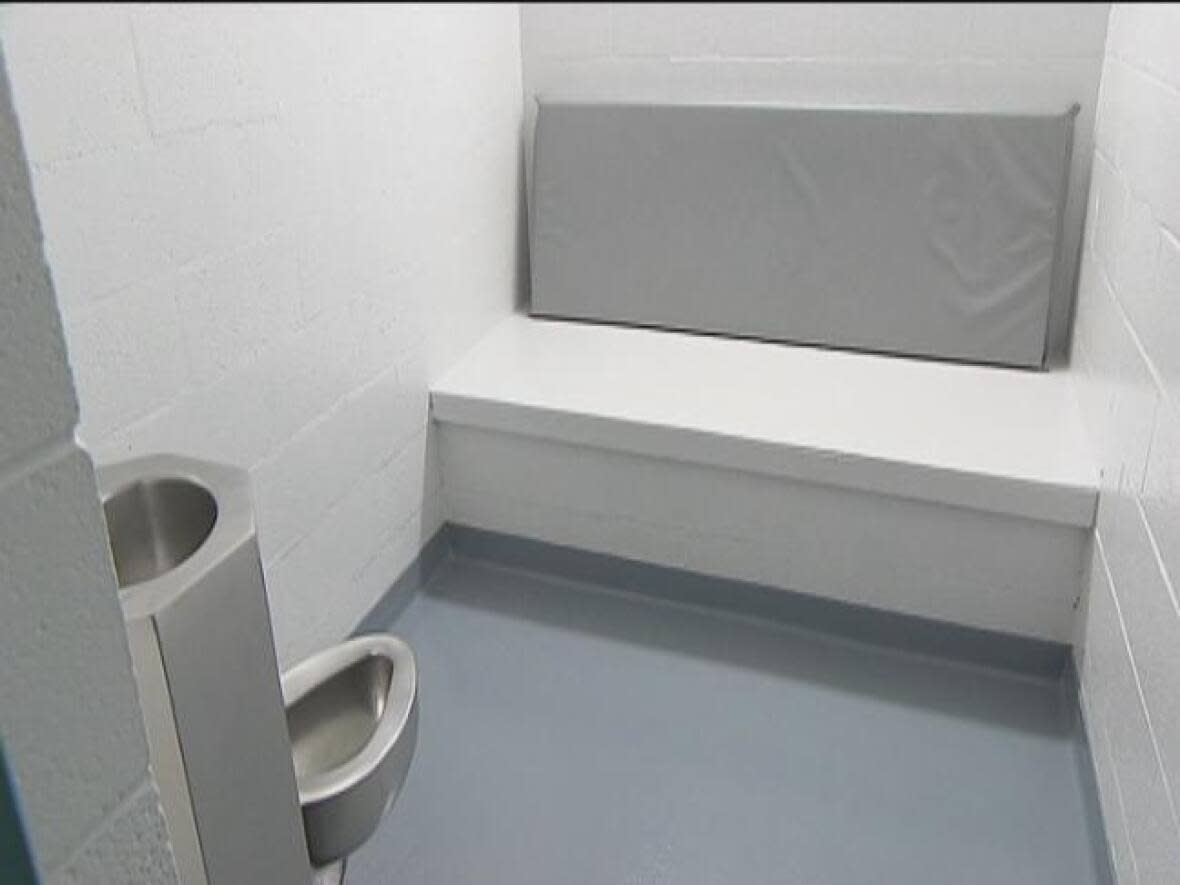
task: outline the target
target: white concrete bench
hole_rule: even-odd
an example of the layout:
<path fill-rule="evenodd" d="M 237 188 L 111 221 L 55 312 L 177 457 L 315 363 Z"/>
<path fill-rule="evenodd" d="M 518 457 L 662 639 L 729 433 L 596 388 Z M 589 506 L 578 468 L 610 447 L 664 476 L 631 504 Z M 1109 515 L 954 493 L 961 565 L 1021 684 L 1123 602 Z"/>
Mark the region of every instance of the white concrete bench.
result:
<path fill-rule="evenodd" d="M 471 526 L 1019 635 L 1067 642 L 1097 496 L 1096 479 L 1065 374 L 980 367 L 637 329 L 538 320 L 516 316 L 498 326 L 432 388 L 445 494 L 453 521 Z"/>

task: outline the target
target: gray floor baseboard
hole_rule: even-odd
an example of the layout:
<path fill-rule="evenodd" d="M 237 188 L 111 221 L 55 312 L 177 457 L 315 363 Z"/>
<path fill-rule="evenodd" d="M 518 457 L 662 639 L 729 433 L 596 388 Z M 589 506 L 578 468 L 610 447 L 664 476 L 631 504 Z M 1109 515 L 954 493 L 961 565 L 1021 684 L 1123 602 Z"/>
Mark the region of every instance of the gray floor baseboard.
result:
<path fill-rule="evenodd" d="M 390 625 L 413 599 L 415 594 L 427 583 L 434 572 L 452 553 L 452 527 L 445 523 L 421 549 L 417 555 L 374 606 L 361 620 L 352 631 L 352 636 L 387 630 Z"/>
<path fill-rule="evenodd" d="M 793 591 L 606 555 L 458 525 L 448 526 L 448 542 L 456 555 L 641 594 L 667 601 L 769 620 L 783 625 L 895 649 L 1052 680 L 1061 679 L 1069 659 L 1068 645 L 964 626 L 826 599 Z"/>
<path fill-rule="evenodd" d="M 1067 645 L 846 603 L 789 590 L 617 557 L 451 523 L 444 525 L 356 628 L 355 634 L 383 628 L 393 621 L 447 556 L 455 555 L 637 594 L 673 603 L 703 607 L 723 613 L 767 620 L 784 626 L 961 663 L 998 669 L 1038 679 L 1059 680 L 1066 674 L 1071 652 Z"/>
<path fill-rule="evenodd" d="M 1095 867 L 1105 875 L 1104 882 L 1114 885 L 1116 880 L 1113 863 L 1106 835 L 1106 826 L 1101 804 L 1097 773 L 1088 734 L 1081 698 L 1080 680 L 1076 661 L 1071 652 L 1062 676 L 1061 693 L 1072 727 L 1072 735 L 1079 781 L 1084 801 L 1087 828 L 1091 838 L 1091 844 L 1095 860 Z"/>

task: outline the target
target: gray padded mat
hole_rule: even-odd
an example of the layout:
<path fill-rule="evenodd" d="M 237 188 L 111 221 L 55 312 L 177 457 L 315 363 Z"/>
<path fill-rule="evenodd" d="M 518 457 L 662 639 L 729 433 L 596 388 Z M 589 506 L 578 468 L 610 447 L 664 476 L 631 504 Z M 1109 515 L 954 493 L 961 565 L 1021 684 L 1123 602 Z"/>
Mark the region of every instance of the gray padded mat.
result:
<path fill-rule="evenodd" d="M 1052 271 L 1059 239 L 1074 115 L 1014 115 L 682 105 L 570 104 L 542 102 L 535 137 L 531 214 L 532 312 L 536 315 L 663 327 L 1017 366 L 1039 366 L 1043 363 Z"/>

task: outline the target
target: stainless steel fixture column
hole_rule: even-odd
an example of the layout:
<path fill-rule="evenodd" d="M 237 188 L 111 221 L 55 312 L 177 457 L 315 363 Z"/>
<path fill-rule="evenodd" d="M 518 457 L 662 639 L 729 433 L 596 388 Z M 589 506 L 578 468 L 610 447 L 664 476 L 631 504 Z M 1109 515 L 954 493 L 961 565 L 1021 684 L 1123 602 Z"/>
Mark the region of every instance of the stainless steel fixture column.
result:
<path fill-rule="evenodd" d="M 151 754 L 182 877 L 214 884 L 309 882 L 311 876 L 296 787 L 247 476 L 245 471 L 173 456 L 149 456 L 99 470 L 99 482 L 147 726 Z"/>

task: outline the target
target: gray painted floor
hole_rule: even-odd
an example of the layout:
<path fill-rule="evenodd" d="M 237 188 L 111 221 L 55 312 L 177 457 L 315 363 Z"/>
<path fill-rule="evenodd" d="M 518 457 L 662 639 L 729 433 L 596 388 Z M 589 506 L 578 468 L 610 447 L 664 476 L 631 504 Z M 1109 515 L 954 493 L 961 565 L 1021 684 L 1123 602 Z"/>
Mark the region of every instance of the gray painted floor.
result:
<path fill-rule="evenodd" d="M 893 883 L 1075 885 L 1106 881 L 1097 871 L 1068 710 L 1059 686 L 842 642 L 784 628 L 459 559 L 446 562 L 390 629 L 409 640 L 419 657 L 421 696 L 419 746 L 403 793 L 375 836 L 349 861 L 346 885 L 437 883 Z"/>

